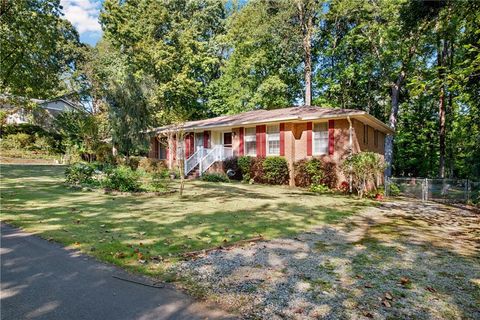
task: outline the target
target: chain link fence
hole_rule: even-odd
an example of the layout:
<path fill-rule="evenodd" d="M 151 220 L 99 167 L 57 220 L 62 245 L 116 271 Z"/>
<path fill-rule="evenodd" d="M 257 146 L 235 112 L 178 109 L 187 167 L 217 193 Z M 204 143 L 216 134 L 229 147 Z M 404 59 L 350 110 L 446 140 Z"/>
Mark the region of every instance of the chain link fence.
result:
<path fill-rule="evenodd" d="M 385 192 L 386 196 L 402 196 L 420 199 L 424 201 L 432 200 L 453 203 L 480 203 L 480 182 L 466 179 L 440 179 L 418 178 L 399 178 L 393 177 L 386 180 L 385 187 Z"/>

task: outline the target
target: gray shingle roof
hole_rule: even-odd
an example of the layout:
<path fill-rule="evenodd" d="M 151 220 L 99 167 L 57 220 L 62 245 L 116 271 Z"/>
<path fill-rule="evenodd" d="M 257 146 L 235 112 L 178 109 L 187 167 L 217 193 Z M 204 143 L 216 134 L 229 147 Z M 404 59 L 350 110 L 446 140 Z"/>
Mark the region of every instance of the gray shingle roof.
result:
<path fill-rule="evenodd" d="M 269 110 L 256 110 L 233 115 L 222 116 L 201 120 L 186 122 L 182 128 L 187 130 L 204 129 L 219 127 L 227 127 L 242 126 L 246 125 L 282 121 L 303 121 L 321 119 L 344 118 L 348 116 L 367 116 L 374 119 L 385 126 L 382 122 L 362 110 L 348 109 L 340 109 L 324 108 L 313 106 L 301 106 L 297 107 L 284 108 Z M 158 133 L 169 130 L 173 126 L 164 126 L 151 130 Z"/>

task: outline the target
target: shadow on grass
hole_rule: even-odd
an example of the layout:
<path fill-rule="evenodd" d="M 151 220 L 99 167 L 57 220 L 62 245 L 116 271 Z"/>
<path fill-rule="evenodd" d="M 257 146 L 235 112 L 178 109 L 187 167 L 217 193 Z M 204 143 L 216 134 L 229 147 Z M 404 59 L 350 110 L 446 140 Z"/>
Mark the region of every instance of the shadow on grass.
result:
<path fill-rule="evenodd" d="M 137 255 L 134 249 L 142 243 L 141 251 L 146 257 L 159 255 L 166 257 L 180 255 L 185 252 L 203 249 L 251 238 L 261 235 L 268 239 L 276 237 L 293 235 L 318 225 L 336 222 L 355 213 L 367 203 L 353 201 L 354 205 L 312 205 L 306 200 L 310 195 L 287 188 L 274 188 L 236 184 L 216 184 L 195 182 L 187 184 L 186 197 L 180 199 L 176 196 L 155 197 L 140 195 L 121 196 L 107 195 L 97 192 L 85 192 L 68 189 L 62 184 L 64 168 L 43 166 L 8 166 L 2 173 L 2 200 L 6 219 L 14 224 L 35 232 L 47 238 L 53 238 L 66 245 L 79 243 L 79 247 L 87 251 L 94 246 L 93 255 L 121 265 L 137 261 Z M 284 193 L 302 198 L 295 203 L 284 201 Z M 128 258 L 123 260 L 114 258 L 116 252 L 123 252 Z"/>
<path fill-rule="evenodd" d="M 319 196 L 283 187 L 252 186 L 236 184 L 189 183 L 186 190 L 187 196 L 180 200 L 175 196 L 164 197 L 162 201 L 142 195 L 126 196 L 105 195 L 98 192 L 84 192 L 66 189 L 62 184 L 64 167 L 36 166 L 2 166 L 2 216 L 14 224 L 33 231 L 46 238 L 51 237 L 64 244 L 76 246 L 103 260 L 151 274 L 161 273 L 163 265 L 150 269 L 153 264 L 139 265 L 137 260 L 160 256 L 167 260 L 176 260 L 176 256 L 186 252 L 204 249 L 262 235 L 269 239 L 292 236 L 317 226 L 338 224 L 372 204 L 335 195 L 323 196 L 334 200 L 327 205 L 317 202 Z M 299 249 L 281 245 L 270 251 L 264 250 L 250 256 L 239 253 L 222 255 L 221 259 L 212 262 L 211 267 L 227 277 L 241 271 L 244 266 L 258 266 L 283 273 L 281 280 L 269 286 L 245 279 L 245 290 L 265 290 L 259 300 L 260 304 L 273 301 L 280 306 L 280 316 L 289 317 L 298 304 L 305 303 L 302 312 L 314 317 L 316 312 L 328 317 L 341 318 L 363 317 L 371 313 L 381 318 L 469 318 L 480 318 L 479 312 L 475 305 L 480 299 L 478 280 L 480 260 L 476 257 L 467 257 L 412 236 L 412 229 L 421 232 L 419 225 L 405 218 L 410 224 L 410 229 L 392 222 L 379 224 L 366 217 L 361 224 L 367 227 L 362 238 L 352 242 L 334 228 L 322 227 L 315 239 L 306 241 L 307 248 L 304 255 L 299 255 Z M 377 299 L 389 291 L 394 295 L 393 307 L 386 307 Z M 311 285 L 304 300 L 298 300 L 300 293 L 296 290 L 305 282 Z M 267 264 L 273 257 L 286 263 L 283 267 Z M 400 277 L 408 277 L 412 283 L 407 287 L 399 285 Z M 236 286 L 222 288 L 226 294 L 234 292 Z M 353 223 L 346 226 L 350 231 L 362 227 Z M 382 238 L 384 234 L 395 235 L 388 242 Z M 336 239 L 335 243 L 327 242 L 329 238 Z M 123 252 L 124 259 L 115 255 Z"/>

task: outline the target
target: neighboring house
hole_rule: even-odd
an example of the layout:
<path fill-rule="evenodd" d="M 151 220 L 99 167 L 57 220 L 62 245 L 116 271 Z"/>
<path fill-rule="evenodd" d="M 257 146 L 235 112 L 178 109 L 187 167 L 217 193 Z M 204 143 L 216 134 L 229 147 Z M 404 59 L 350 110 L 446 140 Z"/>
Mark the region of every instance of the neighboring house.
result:
<path fill-rule="evenodd" d="M 6 120 L 7 125 L 8 124 L 37 123 L 48 126 L 53 118 L 54 118 L 63 112 L 75 110 L 79 110 L 83 109 L 67 99 L 61 98 L 54 98 L 56 99 L 48 100 L 30 99 L 29 102 L 37 105 L 41 108 L 33 111 L 32 111 L 25 108 L 13 106 L 9 104 L 3 103 L 0 108 L 8 113 Z"/>
<path fill-rule="evenodd" d="M 279 109 L 251 111 L 235 115 L 225 116 L 202 120 L 186 122 L 182 127 L 185 135 L 184 143 L 185 161 L 185 175 L 195 170 L 201 174 L 206 171 L 218 170 L 225 159 L 232 156 L 258 156 L 262 157 L 275 156 L 285 157 L 291 168 L 296 161 L 307 158 L 316 157 L 321 157 L 324 161 L 333 163 L 338 168 L 342 161 L 351 153 L 356 153 L 362 151 L 373 151 L 383 156 L 385 135 L 394 133 L 389 126 L 364 111 L 348 109 L 333 109 L 308 106 Z M 167 148 L 166 133 L 172 130 L 171 125 L 154 129 L 155 136 L 151 138 L 149 157 L 167 160 L 169 154 L 173 154 L 177 152 L 168 152 Z M 337 171 L 339 181 L 344 178 L 339 169 Z M 170 167 L 174 162 L 168 161 Z"/>

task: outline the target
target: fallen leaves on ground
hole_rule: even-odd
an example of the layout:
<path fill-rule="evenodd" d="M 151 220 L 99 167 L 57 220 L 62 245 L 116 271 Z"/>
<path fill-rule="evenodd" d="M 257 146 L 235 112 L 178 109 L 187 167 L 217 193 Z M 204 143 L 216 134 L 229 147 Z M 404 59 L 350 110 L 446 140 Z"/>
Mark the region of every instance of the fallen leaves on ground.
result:
<path fill-rule="evenodd" d="M 114 255 L 115 258 L 121 259 L 125 258 L 125 254 L 122 252 L 116 252 Z"/>

